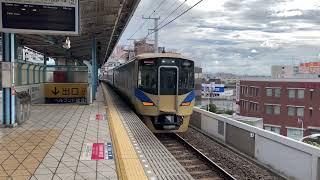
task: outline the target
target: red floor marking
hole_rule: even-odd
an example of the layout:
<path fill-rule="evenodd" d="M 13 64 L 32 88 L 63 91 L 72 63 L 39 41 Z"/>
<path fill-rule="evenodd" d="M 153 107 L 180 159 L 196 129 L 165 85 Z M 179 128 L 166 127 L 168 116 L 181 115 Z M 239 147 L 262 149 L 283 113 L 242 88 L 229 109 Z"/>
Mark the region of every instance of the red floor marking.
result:
<path fill-rule="evenodd" d="M 92 154 L 91 159 L 94 160 L 99 160 L 104 159 L 104 147 L 105 149 L 104 143 L 93 143 L 92 150 Z"/>
<path fill-rule="evenodd" d="M 96 114 L 96 120 L 98 121 L 103 120 L 103 114 L 99 113 L 100 114 Z"/>

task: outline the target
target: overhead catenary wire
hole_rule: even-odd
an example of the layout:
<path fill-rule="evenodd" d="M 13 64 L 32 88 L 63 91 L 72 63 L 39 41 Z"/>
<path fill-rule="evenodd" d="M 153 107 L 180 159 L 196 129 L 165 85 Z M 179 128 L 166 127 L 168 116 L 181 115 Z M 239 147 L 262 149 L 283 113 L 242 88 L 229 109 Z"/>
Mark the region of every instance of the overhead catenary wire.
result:
<path fill-rule="evenodd" d="M 189 8 L 184 11 L 180 14 L 168 22 L 156 29 L 150 33 L 149 32 L 147 36 L 144 37 L 146 38 L 150 35 L 156 32 L 157 31 L 158 31 L 163 28 L 170 24 L 183 15 L 192 9 L 203 1 L 204 0 L 199 0 L 199 1 Z"/>
<path fill-rule="evenodd" d="M 129 40 L 131 40 L 134 35 L 140 30 L 141 30 L 141 29 L 145 24 L 147 21 L 148 20 L 144 20 L 143 22 L 136 30 L 128 39 Z M 158 5 L 151 13 L 148 17 L 152 16 L 163 4 L 166 0 L 162 0 Z"/>
<path fill-rule="evenodd" d="M 168 16 L 163 19 L 159 24 L 160 25 L 164 22 L 175 12 L 183 6 L 181 5 L 183 5 L 188 1 L 186 0 L 184 2 L 180 3 L 180 5 L 174 9 L 174 10 L 170 12 Z"/>

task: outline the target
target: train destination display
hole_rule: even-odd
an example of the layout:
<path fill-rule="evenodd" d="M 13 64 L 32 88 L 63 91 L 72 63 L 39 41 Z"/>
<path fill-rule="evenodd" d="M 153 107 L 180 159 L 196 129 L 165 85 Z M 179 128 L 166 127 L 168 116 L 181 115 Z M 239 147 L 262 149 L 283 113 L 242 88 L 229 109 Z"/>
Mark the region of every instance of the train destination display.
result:
<path fill-rule="evenodd" d="M 50 34 L 73 35 L 79 35 L 79 17 L 78 0 L 67 0 L 69 1 L 61 0 L 19 0 L 14 1 L 10 0 L 0 0 L 1 8 L 0 7 L 1 15 L 0 19 L 1 23 L 0 31 L 5 32 L 21 33 L 36 34 L 40 33 L 43 34 Z"/>

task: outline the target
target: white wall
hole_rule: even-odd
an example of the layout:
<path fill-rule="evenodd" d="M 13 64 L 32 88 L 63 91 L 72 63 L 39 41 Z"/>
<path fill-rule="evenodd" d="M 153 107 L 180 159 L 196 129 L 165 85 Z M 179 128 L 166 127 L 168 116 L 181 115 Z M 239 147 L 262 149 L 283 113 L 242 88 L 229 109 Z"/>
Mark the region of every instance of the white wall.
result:
<path fill-rule="evenodd" d="M 215 137 L 221 139 L 225 142 L 225 138 L 227 133 L 233 133 L 225 131 L 224 136 L 218 135 L 218 122 L 221 121 L 225 123 L 242 129 L 246 132 L 249 132 L 255 136 L 255 152 L 254 157 L 259 161 L 265 165 L 272 168 L 277 171 L 285 175 L 291 179 L 304 180 L 320 180 L 319 171 L 319 165 L 320 149 L 310 145 L 267 131 L 263 129 L 257 128 L 232 119 L 197 108 L 194 108 L 194 113 L 201 113 L 201 129 Z M 198 119 L 192 119 L 192 121 L 198 121 Z M 198 115 L 193 117 L 199 117 Z"/>
<path fill-rule="evenodd" d="M 294 148 L 285 145 L 270 139 L 268 139 L 258 135 L 256 135 L 256 140 L 255 157 L 261 162 L 270 166 L 278 171 L 288 175 L 297 179 L 312 179 L 312 155 Z"/>
<path fill-rule="evenodd" d="M 213 135 L 218 138 L 224 141 L 225 141 L 225 137 L 224 136 L 219 134 L 218 131 L 218 120 L 214 119 L 211 118 L 211 117 L 204 114 L 201 114 L 201 129 L 206 132 Z"/>

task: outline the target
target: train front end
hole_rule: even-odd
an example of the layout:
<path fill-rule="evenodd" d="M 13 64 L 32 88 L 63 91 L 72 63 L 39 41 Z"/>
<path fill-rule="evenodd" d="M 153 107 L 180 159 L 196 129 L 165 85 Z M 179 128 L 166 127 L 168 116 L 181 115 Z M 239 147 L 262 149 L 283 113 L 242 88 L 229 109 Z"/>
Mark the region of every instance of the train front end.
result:
<path fill-rule="evenodd" d="M 185 132 L 188 128 L 190 118 L 193 108 L 195 99 L 194 84 L 194 61 L 178 57 L 169 57 L 161 57 L 141 59 L 138 63 L 138 84 L 135 90 L 135 95 L 136 101 L 135 106 L 137 110 L 143 117 L 144 122 L 153 133 L 176 132 Z"/>

